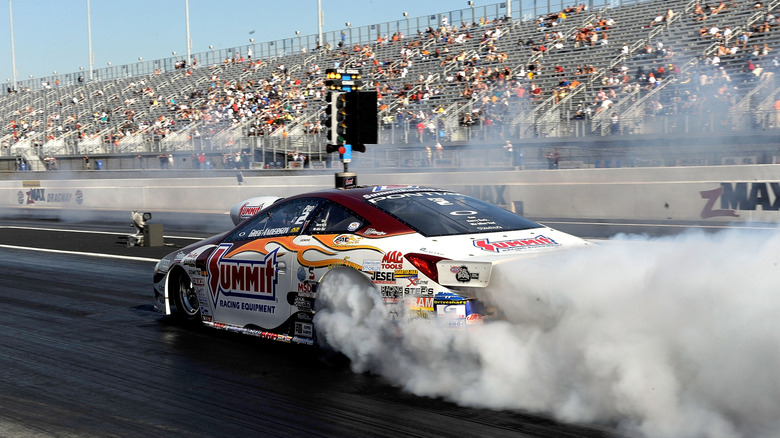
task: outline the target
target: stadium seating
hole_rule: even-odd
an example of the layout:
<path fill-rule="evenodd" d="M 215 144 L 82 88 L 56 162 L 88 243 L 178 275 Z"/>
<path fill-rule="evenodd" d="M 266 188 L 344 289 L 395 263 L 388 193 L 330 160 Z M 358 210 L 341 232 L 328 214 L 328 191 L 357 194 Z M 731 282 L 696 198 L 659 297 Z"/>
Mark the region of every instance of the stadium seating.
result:
<path fill-rule="evenodd" d="M 484 20 L 431 27 L 414 35 L 388 34 L 379 40 L 260 59 L 244 58 L 239 52 L 219 62 L 103 81 L 77 81 L 71 84 L 42 84 L 40 89 L 20 90 L 0 96 L 0 156 L 17 156 L 39 169 L 38 157 L 50 156 L 104 154 L 158 154 L 188 151 L 224 152 L 226 162 L 251 139 L 285 155 L 304 150 L 309 154 L 325 145 L 323 70 L 334 66 L 362 68 L 367 89 L 376 89 L 379 97 L 380 143 L 431 143 L 511 139 L 518 142 L 533 138 L 647 134 L 697 131 L 746 131 L 754 128 L 779 129 L 774 105 L 780 93 L 776 79 L 780 43 L 779 0 L 764 4 L 746 0 L 733 0 L 705 7 L 696 2 L 651 0 L 595 10 L 577 6 L 524 20 Z"/>

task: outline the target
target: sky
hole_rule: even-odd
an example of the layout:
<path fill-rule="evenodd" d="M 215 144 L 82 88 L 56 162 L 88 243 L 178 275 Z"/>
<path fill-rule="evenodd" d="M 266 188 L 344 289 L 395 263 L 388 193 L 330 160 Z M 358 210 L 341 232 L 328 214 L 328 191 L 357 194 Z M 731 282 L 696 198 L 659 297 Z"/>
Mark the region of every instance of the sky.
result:
<path fill-rule="evenodd" d="M 60 74 L 75 72 L 89 65 L 88 14 L 91 21 L 92 47 L 95 69 L 107 67 L 109 61 L 115 65 L 137 63 L 139 57 L 149 60 L 171 57 L 173 51 L 183 55 L 186 51 L 185 0 L 90 0 L 90 14 L 87 13 L 87 0 L 11 0 L 0 7 L 0 64 L 0 83 L 12 77 L 12 58 L 16 61 L 17 80 L 51 76 L 55 70 Z M 293 0 L 279 1 L 257 0 L 189 0 L 190 37 L 192 42 L 192 53 L 207 52 L 212 44 L 215 50 L 247 45 L 252 37 L 258 42 L 297 37 L 294 31 L 299 30 L 302 36 L 317 34 L 317 0 Z M 352 23 L 353 28 L 404 19 L 402 13 L 408 12 L 410 18 L 469 8 L 466 1 L 421 0 L 321 0 L 324 19 L 323 31 L 344 29 L 347 21 Z M 500 1 L 474 0 L 476 7 L 495 5 Z M 11 17 L 13 21 L 14 58 L 11 53 Z"/>

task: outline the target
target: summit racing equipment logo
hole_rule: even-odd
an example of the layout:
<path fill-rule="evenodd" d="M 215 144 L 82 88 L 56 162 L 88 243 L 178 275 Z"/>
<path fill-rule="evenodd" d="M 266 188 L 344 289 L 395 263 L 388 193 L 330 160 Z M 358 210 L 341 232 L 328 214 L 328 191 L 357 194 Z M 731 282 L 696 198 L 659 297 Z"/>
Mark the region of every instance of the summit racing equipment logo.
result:
<path fill-rule="evenodd" d="M 702 199 L 707 200 L 699 216 L 703 219 L 725 216 L 730 217 L 740 217 L 735 210 L 757 210 L 759 206 L 765 211 L 780 211 L 780 182 L 740 182 L 734 184 L 722 182 L 719 188 L 699 192 Z M 720 209 L 713 209 L 718 199 L 720 197 Z M 771 191 L 774 200 L 770 195 Z"/>
<path fill-rule="evenodd" d="M 229 251 L 233 244 L 222 244 L 212 253 L 207 262 L 208 277 L 208 285 L 215 304 L 219 295 L 264 300 L 274 300 L 276 296 L 276 287 L 278 282 L 277 265 L 277 255 L 278 247 L 266 255 L 263 261 L 253 260 L 243 260 L 235 257 L 231 258 L 223 258 Z"/>
<path fill-rule="evenodd" d="M 541 235 L 537 237 L 529 239 L 517 239 L 491 242 L 487 239 L 474 240 L 473 245 L 485 251 L 495 252 L 497 253 L 502 252 L 522 250 L 531 247 L 557 246 L 559 244 L 550 238 Z"/>

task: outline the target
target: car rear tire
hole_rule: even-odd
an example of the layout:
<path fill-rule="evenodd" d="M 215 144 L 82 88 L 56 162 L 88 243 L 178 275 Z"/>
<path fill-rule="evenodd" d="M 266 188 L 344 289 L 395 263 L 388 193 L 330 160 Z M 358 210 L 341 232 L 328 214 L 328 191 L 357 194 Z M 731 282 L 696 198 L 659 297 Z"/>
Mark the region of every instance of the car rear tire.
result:
<path fill-rule="evenodd" d="M 361 273 L 350 268 L 336 268 L 327 274 L 318 287 L 315 305 L 315 315 L 314 319 L 316 344 L 321 352 L 330 361 L 340 362 L 339 358 L 343 355 L 353 360 L 359 355 L 352 345 L 355 339 L 372 332 L 377 325 L 377 320 L 385 317 L 386 308 L 378 288 Z"/>
<path fill-rule="evenodd" d="M 192 322 L 200 320 L 200 304 L 192 283 L 189 277 L 185 272 L 178 271 L 172 280 L 172 292 L 176 309 L 176 318 L 184 322 Z"/>

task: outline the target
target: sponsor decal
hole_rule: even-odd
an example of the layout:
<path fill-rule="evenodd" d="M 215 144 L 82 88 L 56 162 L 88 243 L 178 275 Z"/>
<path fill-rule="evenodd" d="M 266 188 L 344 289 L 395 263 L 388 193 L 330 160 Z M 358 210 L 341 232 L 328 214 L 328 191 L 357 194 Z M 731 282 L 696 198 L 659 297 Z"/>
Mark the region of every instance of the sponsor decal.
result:
<path fill-rule="evenodd" d="M 421 186 L 414 186 L 392 185 L 387 185 L 385 186 L 377 186 L 373 187 L 371 191 L 375 193 L 376 192 L 378 192 L 390 190 L 401 191 L 405 190 L 416 189 L 420 187 Z"/>
<path fill-rule="evenodd" d="M 314 341 L 313 339 L 309 339 L 303 338 L 297 336 L 293 336 L 291 340 L 292 343 L 298 344 L 309 345 L 309 346 L 314 345 Z"/>
<path fill-rule="evenodd" d="M 434 299 L 431 297 L 418 297 L 414 299 L 413 309 L 414 308 L 423 308 L 431 310 L 433 310 L 434 304 Z"/>
<path fill-rule="evenodd" d="M 406 287 L 404 289 L 404 295 L 423 295 L 432 296 L 434 291 L 433 288 L 424 287 L 424 286 L 422 287 L 412 287 L 414 288 Z"/>
<path fill-rule="evenodd" d="M 239 218 L 243 220 L 252 216 L 259 212 L 264 206 L 263 202 L 257 205 L 251 205 L 248 203 L 244 203 L 246 204 L 242 205 L 239 211 Z"/>
<path fill-rule="evenodd" d="M 260 300 L 274 300 L 276 296 L 276 287 L 278 282 L 277 265 L 277 248 L 266 255 L 262 261 L 254 260 L 247 260 L 236 257 L 227 258 L 223 256 L 229 252 L 233 244 L 221 244 L 210 256 L 207 263 L 207 270 L 209 279 L 208 283 L 211 295 L 215 303 L 221 297 L 235 297 Z"/>
<path fill-rule="evenodd" d="M 375 230 L 377 229 L 371 228 L 367 228 L 362 234 L 369 236 L 371 235 L 376 236 L 382 236 L 386 235 L 386 232 Z"/>
<path fill-rule="evenodd" d="M 367 272 L 378 271 L 382 269 L 382 264 L 380 260 L 363 260 L 362 271 Z"/>
<path fill-rule="evenodd" d="M 297 276 L 298 281 L 302 282 L 306 280 L 307 276 L 307 271 L 305 267 L 302 266 L 298 268 L 296 276 Z"/>
<path fill-rule="evenodd" d="M 310 294 L 312 291 L 312 285 L 308 283 L 299 283 L 297 289 L 298 293 Z"/>
<path fill-rule="evenodd" d="M 492 242 L 488 239 L 481 239 L 473 241 L 473 245 L 485 251 L 496 252 L 496 253 L 522 250 L 531 247 L 537 247 L 556 246 L 560 244 L 549 238 L 541 235 L 534 238 L 524 239 L 514 239 L 502 241 L 496 241 Z"/>
<path fill-rule="evenodd" d="M 418 274 L 418 270 L 395 270 L 394 273 L 395 278 L 417 278 Z"/>
<path fill-rule="evenodd" d="M 333 239 L 333 246 L 351 246 L 360 244 L 361 237 L 353 235 L 346 234 L 342 234 L 337 236 Z"/>
<path fill-rule="evenodd" d="M 707 200 L 700 214 L 701 219 L 716 217 L 740 217 L 736 210 L 755 211 L 759 207 L 765 211 L 780 211 L 780 182 L 739 182 L 737 183 L 721 183 L 720 187 L 710 190 L 700 192 L 701 198 Z M 720 199 L 719 209 L 715 208 L 718 199 Z"/>
<path fill-rule="evenodd" d="M 482 315 L 475 313 L 471 313 L 473 314 L 469 314 L 466 318 L 466 322 L 469 323 L 476 323 L 483 322 L 483 318 Z"/>
<path fill-rule="evenodd" d="M 309 323 L 296 322 L 294 328 L 294 333 L 296 336 L 313 337 L 313 324 Z"/>
<path fill-rule="evenodd" d="M 352 222 L 348 225 L 347 230 L 351 232 L 356 230 L 360 228 L 361 223 L 359 222 Z"/>
<path fill-rule="evenodd" d="M 478 281 L 479 277 L 479 273 L 470 273 L 467 267 L 463 266 L 458 267 L 454 266 L 450 268 L 451 272 L 455 273 L 456 280 L 460 282 L 468 282 L 473 279 Z"/>
<path fill-rule="evenodd" d="M 403 295 L 403 288 L 399 286 L 381 286 L 381 294 L 383 299 L 385 303 L 396 303 L 399 297 Z"/>
<path fill-rule="evenodd" d="M 298 281 L 303 282 L 308 280 L 310 281 L 315 279 L 314 267 L 308 267 L 300 266 L 297 271 L 297 277 Z"/>
<path fill-rule="evenodd" d="M 422 252 L 426 252 L 426 253 L 435 255 L 444 256 L 444 254 L 443 253 L 428 249 L 428 248 L 425 247 L 418 249 Z"/>
<path fill-rule="evenodd" d="M 392 251 L 385 254 L 382 259 L 381 263 L 382 269 L 389 270 L 403 269 L 403 254 L 398 251 Z"/>
<path fill-rule="evenodd" d="M 448 305 L 441 305 L 437 300 L 436 311 L 437 315 L 447 321 L 447 326 L 453 328 L 465 326 L 466 322 L 466 306 L 462 304 Z"/>
<path fill-rule="evenodd" d="M 217 305 L 222 308 L 253 311 L 263 313 L 275 313 L 275 305 L 268 305 L 234 300 L 218 299 Z"/>
<path fill-rule="evenodd" d="M 311 312 L 312 308 L 312 301 L 304 297 L 295 297 L 294 304 L 294 306 L 297 307 L 298 311 L 300 311 Z"/>
<path fill-rule="evenodd" d="M 456 193 L 442 192 L 406 192 L 402 189 L 397 191 L 390 191 L 363 195 L 369 202 L 374 203 L 389 199 L 401 199 L 411 197 L 419 197 L 440 196 L 438 197 L 447 196 L 452 196 Z"/>
<path fill-rule="evenodd" d="M 372 282 L 379 284 L 395 284 L 396 282 L 395 277 L 393 272 L 377 271 L 373 271 L 371 277 Z"/>

